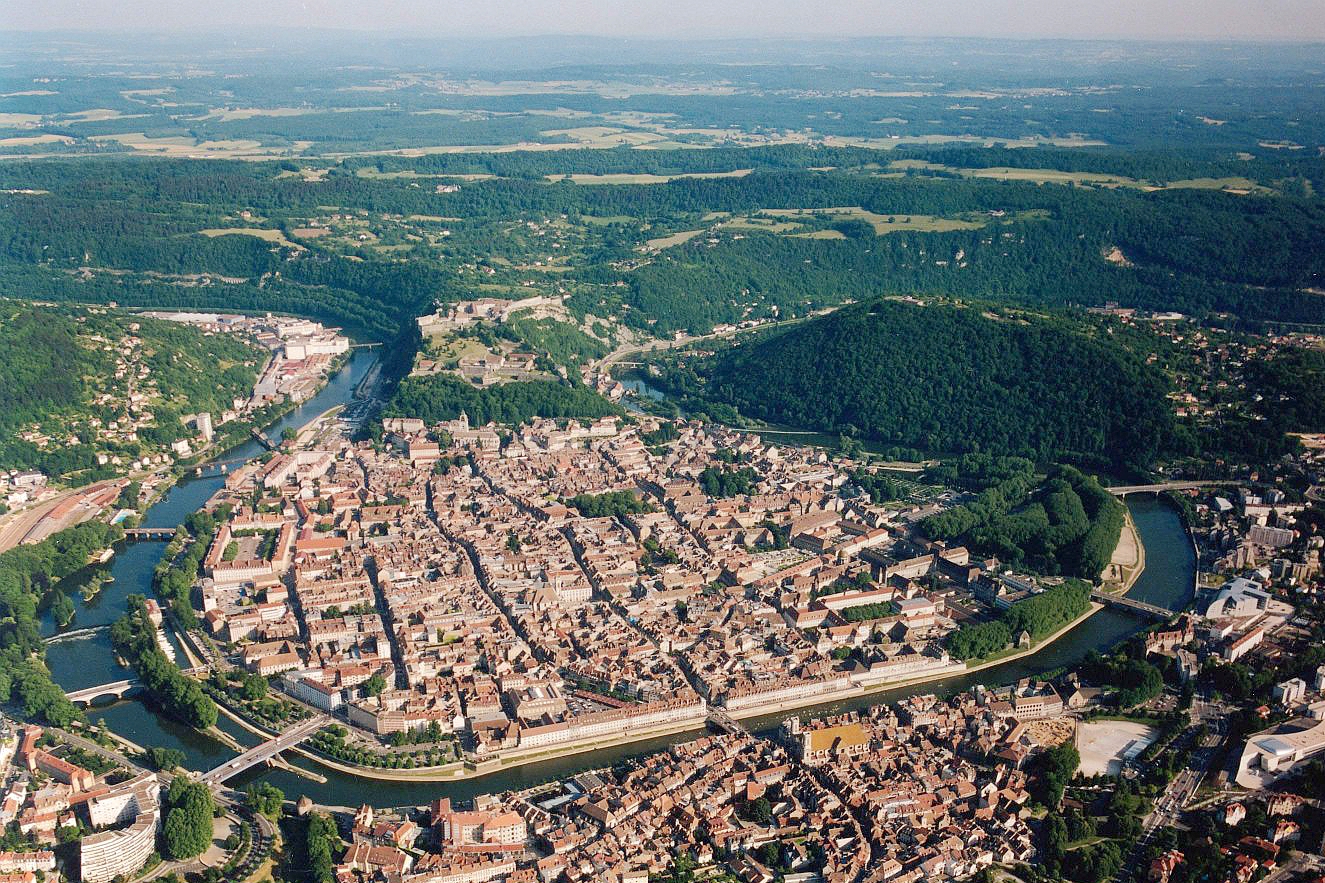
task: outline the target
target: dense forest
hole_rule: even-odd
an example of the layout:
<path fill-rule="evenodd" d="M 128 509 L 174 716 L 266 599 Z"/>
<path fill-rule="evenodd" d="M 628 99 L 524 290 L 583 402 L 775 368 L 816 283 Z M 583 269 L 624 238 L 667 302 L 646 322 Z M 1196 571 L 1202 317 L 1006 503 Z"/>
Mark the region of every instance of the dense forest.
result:
<path fill-rule="evenodd" d="M 1110 561 L 1125 521 L 1125 506 L 1095 480 L 1070 466 L 1055 466 L 1043 484 L 1037 486 L 1030 462 L 1024 460 L 1022 470 L 1005 475 L 981 488 L 976 499 L 924 519 L 922 529 L 932 538 L 961 541 L 981 556 L 995 556 L 1011 567 L 1049 574 L 1064 574 L 1087 580 L 1098 580 Z M 970 471 L 958 477 L 967 486 L 978 480 Z"/>
<path fill-rule="evenodd" d="M 934 451 L 981 451 L 1028 456 L 1039 460 L 1074 459 L 1092 463 L 1147 464 L 1173 442 L 1173 420 L 1166 403 L 1164 376 L 1129 353 L 1064 321 L 1022 314 L 997 315 L 974 308 L 934 304 L 926 306 L 885 300 L 852 306 L 750 344 L 731 347 L 700 367 L 698 378 L 677 370 L 663 379 L 687 393 L 695 382 L 706 396 L 737 406 L 743 414 L 776 423 L 852 435 Z"/>
<path fill-rule="evenodd" d="M 464 412 L 472 425 L 483 425 L 489 422 L 508 425 L 524 424 L 536 417 L 592 419 L 622 413 L 620 408 L 590 389 L 569 386 L 553 381 L 534 381 L 516 382 L 487 387 L 475 387 L 451 375 L 437 375 L 429 377 L 410 377 L 401 382 L 384 410 L 383 416 L 417 417 L 429 424 L 455 419 Z"/>
<path fill-rule="evenodd" d="M 638 331 L 661 336 L 752 318 L 786 317 L 880 294 L 934 293 L 1055 305 L 1117 303 L 1203 315 L 1222 310 L 1250 320 L 1325 324 L 1325 301 L 1302 290 L 1325 276 L 1325 209 L 1284 182 L 1325 178 L 1320 161 L 1282 155 L 1241 162 L 1227 152 L 1197 153 L 1179 160 L 1161 152 L 949 148 L 901 151 L 796 146 L 715 150 L 595 150 L 347 159 L 306 178 L 304 164 L 149 159 L 10 162 L 5 169 L 11 192 L 0 196 L 0 285 L 44 299 L 173 307 L 286 311 L 323 319 L 368 339 L 397 340 L 412 318 L 440 303 L 474 295 L 463 266 L 476 263 L 498 274 L 484 285 L 506 296 L 564 290 L 577 313 L 616 317 Z M 941 169 L 980 170 L 991 166 L 1130 174 L 1161 182 L 1186 174 L 1205 181 L 1236 171 L 1262 189 L 1241 195 L 1216 190 L 1041 186 L 1032 181 L 967 177 Z M 532 279 L 518 269 L 546 251 L 526 225 L 554 220 L 578 230 L 573 259 L 552 278 Z M 899 223 L 869 236 L 869 225 L 800 215 L 788 231 L 742 220 L 770 210 L 825 210 L 853 207 Z M 353 215 L 381 246 L 297 235 L 308 223 L 327 223 L 329 206 Z M 565 174 L 706 174 L 748 170 L 743 176 L 581 186 L 561 179 Z M 642 258 L 636 250 L 660 233 L 707 229 L 710 234 Z M 461 173 L 493 177 L 435 186 L 436 176 Z M 257 231 L 249 235 L 202 235 L 216 230 Z M 556 342 L 558 347 L 594 347 L 580 340 Z M 1127 263 L 1103 259 L 1117 247 Z M 885 171 L 908 160 L 925 166 Z"/>
<path fill-rule="evenodd" d="M 1299 432 L 1314 433 L 1325 432 L 1325 351 L 1318 349 L 1286 348 L 1274 358 L 1248 364 L 1250 387 L 1257 398 L 1256 411 L 1267 424 L 1280 432 Z M 1273 435 L 1261 426 L 1260 434 Z"/>

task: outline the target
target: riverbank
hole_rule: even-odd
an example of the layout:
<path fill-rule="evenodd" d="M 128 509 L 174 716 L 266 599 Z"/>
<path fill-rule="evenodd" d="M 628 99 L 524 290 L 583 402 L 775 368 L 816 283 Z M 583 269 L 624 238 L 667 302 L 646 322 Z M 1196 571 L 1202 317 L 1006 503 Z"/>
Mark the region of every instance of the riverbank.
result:
<path fill-rule="evenodd" d="M 290 750 L 326 768 L 357 777 L 385 781 L 424 783 L 429 782 L 454 782 L 479 778 L 526 765 L 571 757 L 593 751 L 620 747 L 683 733 L 701 733 L 706 721 L 698 719 L 631 735 L 592 741 L 524 754 L 506 755 L 479 762 L 458 762 L 442 767 L 408 770 L 390 770 L 344 763 L 298 745 Z M 930 671 L 916 678 L 881 682 L 864 687 L 860 686 L 797 700 L 786 700 L 727 713 L 734 720 L 746 720 L 784 712 L 794 712 L 867 696 L 941 681 L 949 677 L 969 675 L 991 667 L 1015 661 L 1038 653 L 1073 630 L 1103 608 L 1102 604 L 1092 603 L 1087 611 L 1031 646 L 985 660 L 975 665 L 954 665 Z"/>
<path fill-rule="evenodd" d="M 1102 587 L 1112 594 L 1123 595 L 1130 591 L 1145 569 L 1145 560 L 1146 552 L 1130 510 L 1124 506 L 1125 519 L 1109 565 L 1101 575 Z"/>
<path fill-rule="evenodd" d="M 326 768 L 359 778 L 383 781 L 418 783 L 457 782 L 476 779 L 529 765 L 568 758 L 594 751 L 605 750 L 684 733 L 701 733 L 705 727 L 705 719 L 696 719 L 627 736 L 597 740 L 529 753 L 495 757 L 482 761 L 462 761 L 439 767 L 407 769 L 387 769 L 349 764 L 329 758 L 301 745 L 288 749 Z"/>
<path fill-rule="evenodd" d="M 972 674 L 994 666 L 1016 661 L 1034 654 L 1052 644 L 1105 607 L 1101 602 L 1091 602 L 1089 609 L 1054 632 L 1037 642 L 1033 642 L 1030 647 L 1001 652 L 986 658 L 974 666 L 968 666 L 963 673 Z"/>

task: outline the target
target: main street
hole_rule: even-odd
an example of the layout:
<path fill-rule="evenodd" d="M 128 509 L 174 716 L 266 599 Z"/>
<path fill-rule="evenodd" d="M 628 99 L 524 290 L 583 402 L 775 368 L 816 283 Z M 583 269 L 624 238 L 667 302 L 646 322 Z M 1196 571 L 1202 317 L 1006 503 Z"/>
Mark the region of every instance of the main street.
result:
<path fill-rule="evenodd" d="M 1185 768 L 1176 773 L 1156 799 L 1151 811 L 1143 820 L 1141 834 L 1128 852 L 1121 870 L 1113 879 L 1141 879 L 1146 869 L 1142 865 L 1146 850 L 1157 831 L 1165 827 L 1183 827 L 1181 815 L 1201 785 L 1213 764 L 1222 754 L 1227 731 L 1225 719 L 1226 710 L 1222 705 L 1199 693 L 1193 699 L 1191 714 L 1192 726 L 1177 737 L 1167 751 L 1178 750 L 1180 746 L 1199 736 L 1199 742 L 1193 749 Z"/>

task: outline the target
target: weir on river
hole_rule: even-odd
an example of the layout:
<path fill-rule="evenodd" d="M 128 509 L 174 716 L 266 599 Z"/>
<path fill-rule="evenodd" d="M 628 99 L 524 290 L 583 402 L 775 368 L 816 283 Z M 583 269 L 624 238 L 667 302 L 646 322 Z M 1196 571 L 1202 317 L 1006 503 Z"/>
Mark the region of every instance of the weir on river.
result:
<path fill-rule="evenodd" d="M 461 800 L 482 793 L 524 788 L 662 749 L 700 734 L 698 730 L 524 765 L 457 782 L 395 782 L 365 779 L 323 768 L 301 757 L 296 760 L 326 777 L 326 783 L 315 783 L 284 770 L 255 767 L 228 782 L 240 791 L 252 780 L 267 780 L 292 796 L 305 794 L 323 805 L 353 806 L 366 802 L 379 806 L 418 806 L 443 796 Z M 71 692 L 132 675 L 114 660 L 106 626 L 124 613 L 128 594 L 150 595 L 152 574 L 166 544 L 145 541 L 126 544 L 118 550 L 110 571 L 116 579 L 91 600 L 80 605 L 68 632 L 96 629 L 76 640 L 52 641 L 47 650 L 48 663 L 57 682 Z M 974 673 L 804 709 L 742 721 L 753 732 L 769 732 L 790 714 L 816 716 L 887 702 L 920 693 L 950 694 L 982 683 L 996 686 L 1076 663 L 1091 650 L 1104 650 L 1149 625 L 1147 619 L 1121 610 L 1106 609 L 1094 614 L 1063 637 L 1033 654 Z M 1142 602 L 1177 610 L 1191 599 L 1196 564 L 1191 542 L 1174 507 L 1149 495 L 1125 499 L 1146 549 L 1146 567 L 1128 596 Z M 91 720 L 104 719 L 113 730 L 138 744 L 177 748 L 185 753 L 187 767 L 206 772 L 236 757 L 236 750 L 161 716 L 138 698 L 128 698 L 88 711 Z M 374 360 L 370 350 L 354 350 L 347 366 L 316 396 L 267 431 L 277 437 L 286 426 L 298 427 L 336 404 L 347 402 Z M 173 527 L 203 504 L 225 480 L 223 475 L 184 479 L 145 515 L 144 526 Z M 218 726 L 247 749 L 258 744 L 259 738 L 222 716 Z M 228 461 L 258 456 L 262 451 L 254 441 L 218 456 Z M 49 618 L 45 625 L 50 637 L 59 633 Z M 94 568 L 70 579 L 89 578 Z"/>

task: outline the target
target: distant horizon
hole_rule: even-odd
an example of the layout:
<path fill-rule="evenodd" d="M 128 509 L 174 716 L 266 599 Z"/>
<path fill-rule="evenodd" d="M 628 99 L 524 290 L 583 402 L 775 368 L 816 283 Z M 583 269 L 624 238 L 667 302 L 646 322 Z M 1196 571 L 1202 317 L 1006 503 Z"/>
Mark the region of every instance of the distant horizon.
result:
<path fill-rule="evenodd" d="M 377 0 L 369 4 L 338 0 L 214 0 L 204 6 L 154 0 L 12 0 L 0 7 L 0 33 L 179 34 L 224 36 L 227 31 L 251 29 L 323 31 L 421 39 L 583 37 L 629 40 L 799 40 L 894 38 L 1162 42 L 1325 43 L 1325 9 L 1318 0 L 1265 0 L 1257 5 L 1227 0 L 1174 0 L 1158 5 L 1149 0 L 1114 0 L 1108 3 L 1061 0 L 836 0 L 815 8 L 794 0 L 725 0 L 717 5 L 703 0 L 637 0 L 629 5 L 605 0 L 489 0 L 481 5 L 461 0 Z"/>
<path fill-rule="evenodd" d="M 1237 45 L 1279 44 L 1305 46 L 1325 46 L 1325 35 L 1309 37 L 1277 36 L 1240 37 L 1202 36 L 1158 36 L 1154 37 L 1115 35 L 1084 36 L 1015 34 L 981 35 L 946 33 L 920 34 L 911 33 L 799 34 L 660 35 L 641 33 L 604 34 L 589 32 L 553 32 L 486 34 L 452 33 L 425 33 L 331 25 L 311 27 L 277 25 L 271 26 L 186 27 L 157 30 L 116 27 L 79 28 L 74 27 L 0 29 L 0 33 L 29 36 L 129 37 L 145 39 L 184 36 L 200 38 L 228 39 L 237 34 L 248 36 L 259 31 L 264 34 L 297 35 L 367 36 L 419 42 L 458 40 L 470 42 L 577 39 L 611 42 L 635 42 L 691 44 L 747 42 L 754 43 L 821 43 L 884 40 L 989 42 L 994 43 L 1031 42 Z"/>

